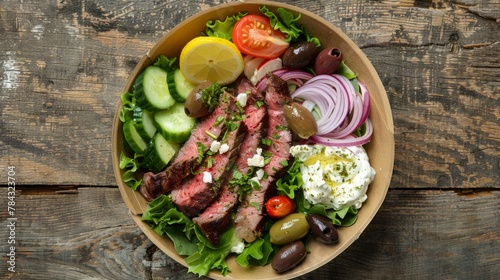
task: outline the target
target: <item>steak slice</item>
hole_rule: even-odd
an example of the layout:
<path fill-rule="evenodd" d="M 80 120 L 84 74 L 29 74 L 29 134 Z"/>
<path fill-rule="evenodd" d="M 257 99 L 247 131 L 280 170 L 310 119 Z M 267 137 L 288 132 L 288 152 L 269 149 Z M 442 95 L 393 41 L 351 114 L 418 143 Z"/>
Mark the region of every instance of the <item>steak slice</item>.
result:
<path fill-rule="evenodd" d="M 266 139 L 271 141 L 271 144 L 265 148 L 264 154 L 271 157 L 268 163 L 264 166 L 265 176 L 266 180 L 261 180 L 259 190 L 253 190 L 251 195 L 247 196 L 245 200 L 240 206 L 235 216 L 235 232 L 236 236 L 248 242 L 254 241 L 261 233 L 265 223 L 264 202 L 276 193 L 275 184 L 276 179 L 286 171 L 286 165 L 282 162 L 290 160 L 290 155 L 289 151 L 292 143 L 292 135 L 283 112 L 283 106 L 292 102 L 286 82 L 270 72 L 267 76 L 267 82 L 268 86 L 266 91 L 265 100 L 268 115 Z"/>
<path fill-rule="evenodd" d="M 243 123 L 247 126 L 248 131 L 241 145 L 240 153 L 233 168 L 227 183 L 222 186 L 220 193 L 216 200 L 210 204 L 200 216 L 193 218 L 193 222 L 197 225 L 211 243 L 216 246 L 219 244 L 221 234 L 231 226 L 231 213 L 238 202 L 239 194 L 238 196 L 239 185 L 231 183 L 235 172 L 251 175 L 252 169 L 248 164 L 248 159 L 252 157 L 260 145 L 261 139 L 265 131 L 264 127 L 264 123 L 266 116 L 266 108 L 257 104 L 257 100 L 263 100 L 262 94 L 254 88 L 248 79 L 241 79 L 237 84 L 237 92 L 240 93 L 250 92 L 247 104 L 244 108 L 245 112 L 245 116 Z"/>
<path fill-rule="evenodd" d="M 164 194 L 181 184 L 182 180 L 190 174 L 201 162 L 199 155 L 205 153 L 213 140 L 212 136 L 218 137 L 224 133 L 225 129 L 224 122 L 220 122 L 219 119 L 221 117 L 225 119 L 227 115 L 226 110 L 235 104 L 234 98 L 228 98 L 232 96 L 230 92 L 225 92 L 221 95 L 219 104 L 212 113 L 203 118 L 192 131 L 189 138 L 180 149 L 172 163 L 163 171 L 156 174 L 152 172 L 148 172 L 143 175 L 143 179 L 139 191 L 147 201 L 151 201 L 162 194 Z"/>
<path fill-rule="evenodd" d="M 224 137 L 221 141 L 222 144 L 228 144 L 229 150 L 224 153 L 216 153 L 212 155 L 205 156 L 203 162 L 197 169 L 195 175 L 184 180 L 181 186 L 177 189 L 172 190 L 172 199 L 177 208 L 188 216 L 193 217 L 202 212 L 215 198 L 218 194 L 221 187 L 227 182 L 230 171 L 236 160 L 239 152 L 242 141 L 247 132 L 247 128 L 243 122 L 236 102 L 231 102 L 232 106 L 228 107 L 228 119 L 226 122 L 227 129 Z M 211 174 L 212 182 L 204 181 L 205 171 Z"/>
<path fill-rule="evenodd" d="M 209 207 L 206 208 L 200 216 L 193 218 L 193 221 L 199 228 L 207 238 L 211 244 L 218 246 L 219 244 L 221 234 L 231 226 L 231 216 L 230 214 L 238 200 L 238 194 L 236 190 L 226 183 L 221 188 L 219 195 L 216 200 L 211 203 Z"/>

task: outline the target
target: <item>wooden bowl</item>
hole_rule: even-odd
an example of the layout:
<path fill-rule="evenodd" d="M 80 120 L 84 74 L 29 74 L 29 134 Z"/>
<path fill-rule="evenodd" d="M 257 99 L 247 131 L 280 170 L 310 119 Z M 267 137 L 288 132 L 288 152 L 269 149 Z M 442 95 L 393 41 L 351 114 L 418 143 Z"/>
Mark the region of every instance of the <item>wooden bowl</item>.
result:
<path fill-rule="evenodd" d="M 365 83 L 370 93 L 371 103 L 370 117 L 374 127 L 374 132 L 367 149 L 371 164 L 377 173 L 367 192 L 368 198 L 358 213 L 358 218 L 355 224 L 349 227 L 343 227 L 339 229 L 340 240 L 338 245 L 324 245 L 314 241 L 310 242 L 310 253 L 299 266 L 284 274 L 276 274 L 270 265 L 263 267 L 250 267 L 244 268 L 235 263 L 232 256 L 227 261 L 231 271 L 225 278 L 218 272 L 211 272 L 208 277 L 219 279 L 272 279 L 297 277 L 312 271 L 331 261 L 353 243 L 358 238 L 374 217 L 384 200 L 391 180 L 394 158 L 394 152 L 393 121 L 389 102 L 383 86 L 372 64 L 357 46 L 339 29 L 320 17 L 308 11 L 289 5 L 275 2 L 263 1 L 237 1 L 216 6 L 192 16 L 168 32 L 140 61 L 130 76 L 124 90 L 129 92 L 135 79 L 142 70 L 153 63 L 161 53 L 169 57 L 178 57 L 183 46 L 191 39 L 199 35 L 205 28 L 206 20 L 224 19 L 229 15 L 235 14 L 241 11 L 258 14 L 260 5 L 265 5 L 272 11 L 281 6 L 296 15 L 302 14 L 299 23 L 305 25 L 310 32 L 321 40 L 323 46 L 335 46 L 341 49 L 347 64 L 358 76 L 359 80 Z M 166 237 L 160 237 L 146 224 L 141 221 L 141 214 L 145 211 L 147 204 L 146 200 L 139 194 L 123 183 L 121 179 L 123 172 L 119 167 L 119 156 L 124 149 L 123 142 L 122 125 L 118 117 L 119 108 L 122 104 L 118 104 L 117 112 L 114 120 L 112 140 L 112 157 L 115 177 L 124 201 L 130 211 L 133 218 L 145 234 L 164 252 L 170 257 L 180 263 L 186 265 L 184 259 L 175 252 L 172 242 Z"/>

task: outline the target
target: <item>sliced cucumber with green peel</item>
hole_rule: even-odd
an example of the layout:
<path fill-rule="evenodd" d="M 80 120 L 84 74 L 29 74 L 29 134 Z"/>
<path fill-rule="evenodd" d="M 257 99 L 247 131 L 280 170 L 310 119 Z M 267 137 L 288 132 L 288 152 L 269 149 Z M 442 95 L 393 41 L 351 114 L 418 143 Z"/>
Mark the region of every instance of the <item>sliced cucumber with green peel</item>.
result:
<path fill-rule="evenodd" d="M 147 142 L 151 140 L 155 134 L 157 130 L 155 126 L 153 116 L 153 112 L 151 112 L 136 106 L 133 111 L 133 114 L 132 118 L 135 122 L 135 126 L 137 131 L 142 138 Z"/>
<path fill-rule="evenodd" d="M 175 100 L 170 94 L 167 82 L 167 72 L 159 67 L 155 66 L 149 66 L 137 77 L 134 83 L 133 90 L 137 105 L 142 108 L 151 111 L 155 111 L 167 109 L 175 104 Z"/>
<path fill-rule="evenodd" d="M 171 95 L 176 101 L 181 103 L 185 101 L 190 92 L 194 89 L 196 85 L 190 82 L 185 78 L 180 69 L 175 69 L 168 72 L 167 76 L 167 80 L 169 91 Z"/>
<path fill-rule="evenodd" d="M 196 118 L 192 118 L 186 115 L 183 103 L 177 103 L 173 105 L 173 106 L 166 110 L 158 111 L 154 113 L 154 119 L 156 126 L 158 130 L 167 141 L 171 142 L 180 143 L 184 143 L 188 139 L 190 135 L 192 130 L 196 123 Z"/>
<path fill-rule="evenodd" d="M 139 154 L 143 154 L 148 144 L 147 143 L 139 134 L 136 129 L 135 124 L 135 122 L 131 119 L 127 119 L 123 124 L 123 131 L 124 137 L 131 149 L 135 152 Z"/>
<path fill-rule="evenodd" d="M 144 157 L 143 161 L 147 168 L 151 170 L 152 172 L 157 173 L 163 170 L 178 151 L 180 145 L 176 143 L 166 141 L 164 137 L 160 133 L 156 133 L 150 144 L 147 147 L 144 153 Z"/>

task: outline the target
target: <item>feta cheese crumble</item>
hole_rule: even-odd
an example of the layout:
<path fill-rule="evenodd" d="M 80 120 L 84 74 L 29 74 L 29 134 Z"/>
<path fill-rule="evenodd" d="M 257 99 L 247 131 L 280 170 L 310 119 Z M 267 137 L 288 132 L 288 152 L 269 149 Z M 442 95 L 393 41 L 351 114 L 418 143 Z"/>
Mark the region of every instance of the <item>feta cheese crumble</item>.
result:
<path fill-rule="evenodd" d="M 239 93 L 237 96 L 237 101 L 240 105 L 241 107 L 245 107 L 247 103 L 248 97 L 246 93 Z"/>
<path fill-rule="evenodd" d="M 221 146 L 221 143 L 218 141 L 214 141 L 211 143 L 210 150 L 211 151 L 214 153 L 218 152 Z"/>
<path fill-rule="evenodd" d="M 206 183 L 210 183 L 214 182 L 212 180 L 212 176 L 210 172 L 204 171 L 203 174 L 203 182 Z"/>
<path fill-rule="evenodd" d="M 225 143 L 221 145 L 219 149 L 219 153 L 221 154 L 226 153 L 229 149 L 229 148 L 228 144 Z"/>
<path fill-rule="evenodd" d="M 264 157 L 260 154 L 262 154 L 262 150 L 263 149 L 259 148 L 256 150 L 256 154 L 254 154 L 252 158 L 247 159 L 247 163 L 249 166 L 260 167 L 264 167 Z"/>
<path fill-rule="evenodd" d="M 230 251 L 237 254 L 241 254 L 243 251 L 245 247 L 245 245 L 243 241 L 241 241 L 239 242 L 232 247 L 231 247 Z"/>
<path fill-rule="evenodd" d="M 302 174 L 304 194 L 305 198 L 312 204 L 321 204 L 330 209 L 338 210 L 343 208 L 352 206 L 358 210 L 367 198 L 366 192 L 369 184 L 373 181 L 375 175 L 375 171 L 371 166 L 369 162 L 368 156 L 362 147 L 330 147 L 319 145 L 297 145 L 290 148 L 291 154 L 298 160 L 302 162 L 300 169 Z"/>

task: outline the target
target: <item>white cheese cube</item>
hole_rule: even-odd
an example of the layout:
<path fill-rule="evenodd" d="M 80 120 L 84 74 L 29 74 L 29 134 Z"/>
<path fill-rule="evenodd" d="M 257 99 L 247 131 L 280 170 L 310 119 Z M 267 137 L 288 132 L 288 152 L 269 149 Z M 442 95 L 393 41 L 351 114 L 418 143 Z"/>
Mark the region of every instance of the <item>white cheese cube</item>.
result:
<path fill-rule="evenodd" d="M 206 183 L 212 183 L 212 176 L 210 172 L 204 171 L 203 174 L 203 182 Z"/>
<path fill-rule="evenodd" d="M 247 164 L 250 166 L 260 167 L 264 167 L 264 157 L 258 154 L 256 154 L 251 158 L 247 159 Z"/>
<path fill-rule="evenodd" d="M 245 107 L 246 106 L 248 97 L 246 93 L 241 93 L 237 95 L 237 100 L 241 107 Z"/>
<path fill-rule="evenodd" d="M 229 150 L 229 146 L 225 143 L 221 145 L 219 149 L 219 153 L 221 154 L 225 153 Z"/>
<path fill-rule="evenodd" d="M 221 145 L 219 141 L 213 141 L 211 144 L 210 150 L 214 153 L 215 153 L 220 150 Z"/>

